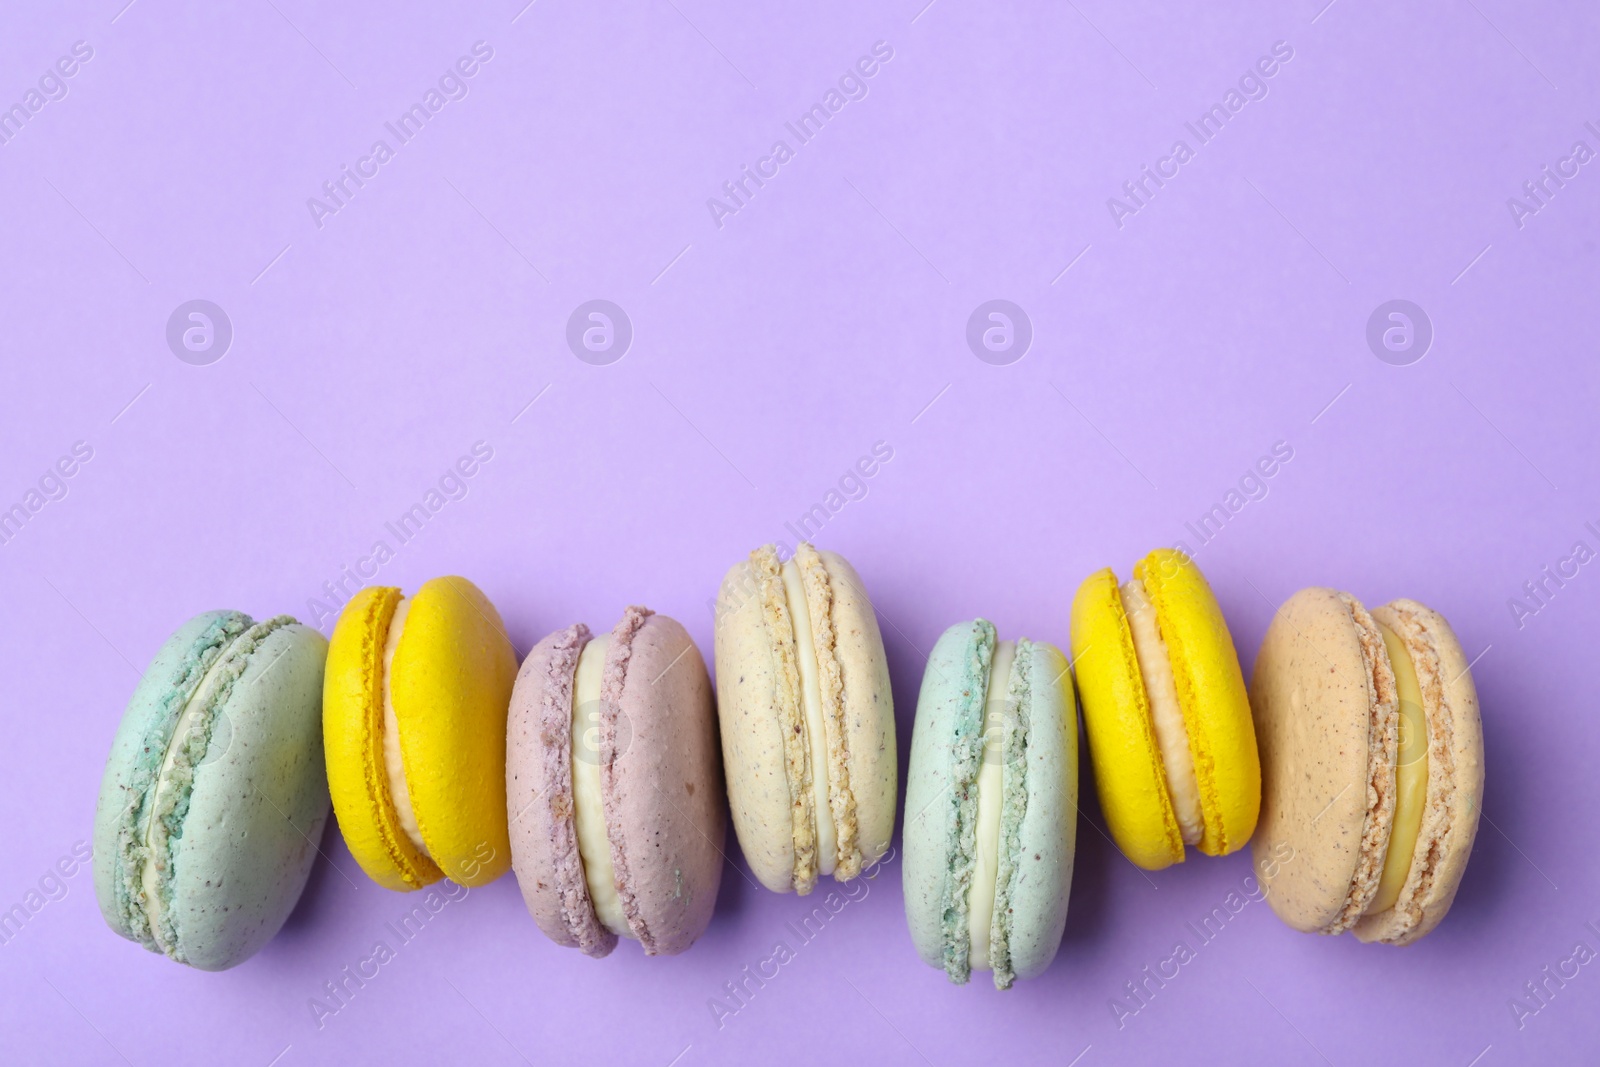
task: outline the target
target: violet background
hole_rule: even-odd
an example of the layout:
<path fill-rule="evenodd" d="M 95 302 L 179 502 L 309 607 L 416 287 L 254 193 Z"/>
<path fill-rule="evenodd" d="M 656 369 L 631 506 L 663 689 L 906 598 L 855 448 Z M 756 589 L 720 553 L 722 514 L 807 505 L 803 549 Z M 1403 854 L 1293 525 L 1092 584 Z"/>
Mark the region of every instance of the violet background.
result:
<path fill-rule="evenodd" d="M 0 506 L 15 503 L 80 439 L 95 455 L 0 553 L 6 847 L 0 909 L 18 902 L 89 831 L 104 756 L 136 676 L 174 627 L 203 608 L 313 616 L 308 604 L 480 439 L 495 456 L 376 579 L 410 589 L 443 572 L 471 576 L 497 603 L 519 650 L 575 619 L 606 627 L 633 601 L 681 618 L 709 657 L 715 586 L 739 554 L 777 537 L 880 440 L 894 456 L 816 537 L 853 560 L 882 612 L 904 764 L 924 653 L 947 624 L 983 613 L 1004 632 L 1066 645 L 1069 598 L 1087 572 L 1174 542 L 1280 440 L 1294 456 L 1197 556 L 1224 605 L 1247 673 L 1274 606 L 1305 584 L 1335 584 L 1372 603 L 1411 595 L 1445 612 L 1476 664 L 1487 737 L 1486 817 L 1455 908 L 1437 933 L 1405 951 L 1296 934 L 1253 902 L 1120 1029 L 1109 1002 L 1251 872 L 1247 853 L 1143 875 L 1105 840 L 1088 770 L 1068 931 L 1050 972 L 1001 995 L 981 980 L 957 989 L 913 952 L 894 864 L 719 1029 L 707 1004 L 816 903 L 753 888 L 732 841 L 714 925 L 686 956 L 646 960 L 632 944 L 595 963 L 540 936 L 509 876 L 449 907 L 319 1030 L 308 1002 L 416 902 L 369 883 L 331 830 L 302 902 L 282 934 L 246 966 L 213 976 L 171 965 L 106 930 L 84 870 L 0 950 L 0 1030 L 10 1063 L 613 1062 L 1148 1062 L 1509 1064 L 1584 1060 L 1600 1045 L 1600 971 L 1588 965 L 1519 1029 L 1509 1001 L 1582 942 L 1600 949 L 1594 647 L 1600 568 L 1591 562 L 1519 627 L 1507 600 L 1600 528 L 1595 331 L 1600 174 L 1589 164 L 1519 229 L 1506 201 L 1600 122 L 1600 12 L 1577 3 L 1458 0 L 1418 3 L 1077 4 L 574 2 L 349 5 L 105 1 L 8 5 L 0 15 L 0 102 L 17 100 L 79 39 L 95 56 L 0 152 L 1 268 Z M 1256 100 L 1120 230 L 1105 204 L 1279 40 L 1295 52 Z M 719 230 L 705 204 L 879 40 L 895 55 L 792 162 Z M 305 205 L 479 39 L 494 59 L 321 230 Z M 232 348 L 209 367 L 180 363 L 163 336 L 172 309 L 196 297 L 217 302 L 233 322 Z M 1388 366 L 1364 342 L 1368 314 L 1392 297 L 1418 302 L 1437 333 L 1420 363 Z M 963 339 L 971 310 L 999 296 L 1030 315 L 1033 347 L 1010 367 L 980 363 Z M 623 306 L 636 334 L 619 363 L 586 365 L 563 339 L 572 309 L 597 297 Z"/>

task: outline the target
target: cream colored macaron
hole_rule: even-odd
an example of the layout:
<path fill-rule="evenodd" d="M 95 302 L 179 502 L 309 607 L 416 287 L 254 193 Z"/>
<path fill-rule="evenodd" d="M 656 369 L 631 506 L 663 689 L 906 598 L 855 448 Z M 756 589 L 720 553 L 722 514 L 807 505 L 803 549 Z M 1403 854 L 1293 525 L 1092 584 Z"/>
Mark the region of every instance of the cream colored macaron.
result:
<path fill-rule="evenodd" d="M 820 874 L 847 882 L 885 855 L 893 832 L 897 785 L 897 759 L 892 697 L 883 645 L 872 605 L 856 572 L 844 558 L 802 542 L 789 560 L 780 560 L 774 546 L 762 546 L 728 570 L 716 607 L 715 656 L 720 727 L 731 814 L 743 852 L 756 878 L 773 891 L 810 893 Z"/>
<path fill-rule="evenodd" d="M 1414 600 L 1398 599 L 1369 613 L 1352 595 L 1321 587 L 1296 592 L 1275 614 L 1257 657 L 1250 690 L 1263 770 L 1263 806 L 1252 848 L 1257 874 L 1277 915 L 1297 930 L 1333 934 L 1352 929 L 1360 940 L 1406 945 L 1433 930 L 1451 907 L 1476 835 L 1483 788 L 1483 737 L 1477 697 L 1466 656 L 1445 618 Z"/>

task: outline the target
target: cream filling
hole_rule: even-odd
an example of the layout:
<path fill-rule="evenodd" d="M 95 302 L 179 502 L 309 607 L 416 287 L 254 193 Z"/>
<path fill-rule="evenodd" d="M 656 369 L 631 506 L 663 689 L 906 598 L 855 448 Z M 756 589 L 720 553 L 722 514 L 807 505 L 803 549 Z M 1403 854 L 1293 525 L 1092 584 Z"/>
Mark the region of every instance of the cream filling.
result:
<path fill-rule="evenodd" d="M 1393 908 L 1409 873 L 1426 804 L 1428 772 L 1428 737 L 1420 689 L 1413 664 L 1404 643 L 1388 626 L 1378 623 L 1393 668 L 1400 711 L 1396 777 L 1396 799 L 1389 843 L 1378 889 L 1363 914 L 1374 914 Z"/>
<path fill-rule="evenodd" d="M 993 914 L 996 897 L 1004 794 L 1003 782 L 1006 700 L 1016 645 L 1014 641 L 1000 641 L 995 646 L 985 700 L 984 751 L 976 784 L 977 804 L 974 863 L 968 898 L 970 954 L 969 965 L 974 970 L 991 970 L 990 949 Z"/>
<path fill-rule="evenodd" d="M 1186 845 L 1197 845 L 1202 838 L 1203 822 L 1198 782 L 1189 745 L 1189 739 L 1167 649 L 1159 631 L 1155 611 L 1140 579 L 1132 579 L 1120 587 L 1121 601 L 1130 626 L 1135 651 L 1150 706 L 1152 728 L 1161 754 L 1168 791 Z"/>
<path fill-rule="evenodd" d="M 412 603 L 403 598 L 396 606 L 386 635 L 381 684 L 383 703 L 382 746 L 391 799 L 399 824 L 411 842 L 423 855 L 428 855 L 413 808 L 407 783 L 400 743 L 398 723 L 392 699 L 391 680 L 392 662 Z"/>
<path fill-rule="evenodd" d="M 812 774 L 811 790 L 817 836 L 818 869 L 820 874 L 832 876 L 837 865 L 837 835 L 831 812 L 829 788 L 829 760 L 820 689 L 819 671 L 808 605 L 799 566 L 792 557 L 781 566 L 781 576 L 794 632 Z"/>
<path fill-rule="evenodd" d="M 572 693 L 572 714 L 570 730 L 573 817 L 580 858 L 593 909 L 601 924 L 616 935 L 633 938 L 616 887 L 604 809 L 600 760 L 601 719 L 600 715 L 604 660 L 612 637 L 608 634 L 591 639 L 579 653 Z"/>
<path fill-rule="evenodd" d="M 224 663 L 236 637 L 221 649 L 180 713 L 168 742 L 152 793 L 152 815 L 145 834 L 146 858 L 140 873 L 144 899 L 144 906 L 153 939 L 164 953 L 171 953 L 160 932 L 162 905 L 159 891 L 160 875 L 157 859 L 158 851 L 164 851 L 166 834 L 158 834 L 159 820 L 155 815 L 176 785 L 172 780 L 172 772 L 181 751 L 193 731 L 200 726 L 203 709 L 207 706 L 221 684 Z"/>

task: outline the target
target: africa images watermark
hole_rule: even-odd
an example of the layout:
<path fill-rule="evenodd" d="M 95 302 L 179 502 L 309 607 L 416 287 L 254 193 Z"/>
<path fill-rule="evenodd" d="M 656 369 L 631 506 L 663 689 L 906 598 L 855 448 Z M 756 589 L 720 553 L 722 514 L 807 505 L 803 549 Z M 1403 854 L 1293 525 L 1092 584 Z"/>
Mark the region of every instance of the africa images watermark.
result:
<path fill-rule="evenodd" d="M 50 904 L 65 899 L 69 891 L 69 881 L 92 862 L 92 848 L 88 842 L 80 840 L 73 844 L 70 852 L 61 856 L 45 870 L 19 901 L 0 913 L 0 946 L 9 945 L 35 916 Z"/>
<path fill-rule="evenodd" d="M 620 360 L 630 348 L 633 338 L 632 322 L 626 311 L 613 301 L 598 298 L 581 303 L 569 316 L 565 333 L 568 347 L 579 360 L 592 366 L 607 366 Z"/>
<path fill-rule="evenodd" d="M 874 442 L 868 455 L 862 455 L 838 477 L 836 487 L 830 487 L 823 495 L 820 501 L 814 503 L 794 520 L 784 522 L 784 529 L 795 537 L 797 543 L 813 539 L 829 521 L 843 510 L 847 504 L 865 499 L 870 490 L 869 483 L 894 456 L 894 448 L 882 439 Z M 786 560 L 794 551 L 786 542 L 780 540 L 775 544 L 781 561 Z"/>
<path fill-rule="evenodd" d="M 1537 575 L 1523 583 L 1521 594 L 1507 599 L 1507 607 L 1518 630 L 1525 628 L 1528 620 L 1547 608 L 1568 584 L 1579 576 L 1582 567 L 1596 558 L 1596 551 L 1583 537 L 1575 540 L 1568 553 L 1557 558 L 1554 563 L 1543 565 Z M 1585 530 L 1600 543 L 1600 529 L 1593 520 L 1585 523 Z"/>
<path fill-rule="evenodd" d="M 754 165 L 742 164 L 739 175 L 722 184 L 722 197 L 709 197 L 705 203 L 717 230 L 724 228 L 724 219 L 747 207 L 757 192 L 781 173 L 781 168 L 795 158 L 799 149 L 809 143 L 850 102 L 864 100 L 869 92 L 869 82 L 895 55 L 894 48 L 882 39 L 872 44 L 871 55 L 863 55 L 837 79 L 836 87 L 827 88 L 820 101 L 783 126 L 795 144 L 784 138 L 775 139 L 767 154 L 757 159 Z"/>
<path fill-rule="evenodd" d="M 1026 311 L 1013 301 L 997 298 L 981 303 L 970 315 L 966 326 L 965 335 L 968 347 L 979 360 L 991 366 L 1008 366 L 1020 360 L 1030 349 L 1033 338 L 1033 325 Z"/>
<path fill-rule="evenodd" d="M 1265 901 L 1270 890 L 1252 873 L 1241 880 L 1237 888 L 1229 890 L 1221 902 L 1195 921 L 1185 921 L 1185 935 L 1176 941 L 1168 955 L 1153 963 L 1145 965 L 1134 978 L 1124 983 L 1124 994 L 1107 1000 L 1108 1006 L 1119 1030 L 1124 1029 L 1129 1020 L 1151 1006 L 1158 994 L 1183 973 L 1183 969 L 1199 958 L 1199 952 L 1218 938 L 1230 922 L 1251 904 Z M 1273 881 L 1282 866 L 1293 861 L 1296 855 L 1294 847 L 1286 843 L 1279 843 L 1263 867 L 1267 882 Z"/>
<path fill-rule="evenodd" d="M 325 1028 L 327 1020 L 349 1007 L 358 994 L 382 973 L 382 968 L 395 960 L 402 949 L 416 939 L 432 920 L 448 906 L 466 899 L 471 891 L 467 886 L 448 880 L 430 887 L 417 898 L 417 903 L 397 918 L 384 924 L 385 936 L 378 937 L 365 955 L 341 968 L 336 976 L 324 982 L 322 996 L 308 998 L 307 1005 L 318 1030 Z M 463 877 L 470 878 L 495 858 L 495 849 L 486 842 L 480 842 L 474 851 L 474 856 L 461 864 Z"/>
<path fill-rule="evenodd" d="M 839 914 L 852 904 L 865 900 L 870 893 L 872 882 L 886 865 L 896 858 L 892 847 L 882 858 L 862 870 L 859 877 L 831 888 L 809 912 L 784 924 L 784 936 L 776 939 L 768 953 L 753 964 L 746 964 L 734 978 L 723 983 L 723 993 L 707 999 L 707 1008 L 718 1031 L 724 1029 L 728 1021 L 750 1005 L 759 992 L 781 975 L 783 967 L 797 959 L 799 951 L 816 939 Z"/>
<path fill-rule="evenodd" d="M 69 81 L 95 56 L 93 47 L 85 40 L 73 42 L 69 55 L 60 56 L 37 80 L 36 86 L 28 88 L 17 102 L 7 108 L 0 104 L 0 145 L 9 144 L 35 116 L 42 112 L 48 104 L 65 99 L 70 93 Z"/>
<path fill-rule="evenodd" d="M 1181 169 L 1195 158 L 1199 149 L 1215 139 L 1233 118 L 1243 111 L 1248 102 L 1264 100 L 1269 94 L 1269 83 L 1295 55 L 1294 48 L 1286 41 L 1280 40 L 1273 43 L 1269 55 L 1262 56 L 1238 78 L 1236 87 L 1229 87 L 1221 98 L 1194 121 L 1185 122 L 1183 126 L 1196 143 L 1192 146 L 1186 138 L 1176 139 L 1168 153 L 1158 158 L 1152 166 L 1148 164 L 1141 166 L 1138 176 L 1122 183 L 1123 198 L 1111 197 L 1105 202 L 1111 219 L 1119 230 L 1124 227 L 1126 218 L 1133 216 L 1148 206 L 1158 192 L 1181 173 Z"/>
<path fill-rule="evenodd" d="M 1596 157 L 1596 151 L 1583 140 L 1576 140 L 1567 154 L 1557 159 L 1553 170 L 1549 164 L 1543 165 L 1538 176 L 1523 183 L 1521 196 L 1508 197 L 1506 204 L 1514 224 L 1519 231 L 1525 228 L 1528 219 L 1539 213 L 1568 182 L 1581 174 L 1581 168 Z M 1591 121 L 1585 121 L 1584 128 L 1600 142 L 1600 129 Z"/>
<path fill-rule="evenodd" d="M 342 164 L 338 176 L 322 183 L 323 196 L 308 197 L 306 205 L 315 228 L 321 231 L 327 219 L 347 206 L 360 190 L 380 173 L 380 168 L 394 159 L 399 149 L 409 143 L 448 103 L 465 99 L 470 91 L 470 82 L 494 56 L 494 48 L 480 39 L 471 46 L 471 55 L 463 55 L 437 79 L 437 86 L 428 86 L 420 100 L 383 125 L 395 144 L 384 138 L 375 139 L 367 154 L 356 159 L 353 171 L 349 164 Z"/>
<path fill-rule="evenodd" d="M 780 562 L 788 561 L 800 542 L 811 540 L 850 503 L 865 499 L 870 491 L 870 482 L 894 457 L 894 448 L 886 440 L 874 441 L 869 454 L 862 455 L 841 473 L 834 486 L 795 519 L 784 523 L 784 531 L 795 538 L 793 546 L 784 538 L 774 539 L 773 546 Z M 736 589 L 739 604 L 757 593 L 752 577 L 750 586 Z M 717 597 L 709 597 L 705 603 L 716 617 Z"/>
<path fill-rule="evenodd" d="M 1522 993 L 1507 1000 L 1509 1011 L 1518 1030 L 1524 1029 L 1529 1019 L 1539 1014 L 1550 1005 L 1568 983 L 1579 976 L 1582 968 L 1597 957 L 1596 950 L 1585 940 L 1578 940 L 1570 952 L 1552 964 L 1545 964 L 1534 978 L 1524 982 Z M 1600 924 L 1591 918 L 1584 925 L 1585 933 L 1600 937 Z"/>
<path fill-rule="evenodd" d="M 168 318 L 165 334 L 169 348 L 179 360 L 192 366 L 207 366 L 220 360 L 230 348 L 233 337 L 232 320 L 218 304 L 204 299 L 191 299 L 177 306 Z"/>
<path fill-rule="evenodd" d="M 1269 454 L 1264 454 L 1238 478 L 1235 485 L 1226 490 L 1221 499 L 1196 519 L 1185 523 L 1185 532 L 1196 539 L 1192 546 L 1185 540 L 1179 540 L 1173 546 L 1192 559 L 1207 545 L 1248 505 L 1265 499 L 1270 493 L 1270 481 L 1294 458 L 1294 448 L 1286 441 L 1280 439 L 1273 444 Z"/>
<path fill-rule="evenodd" d="M 470 482 L 494 456 L 494 449 L 488 441 L 480 440 L 471 445 L 470 453 L 462 455 L 438 477 L 435 485 L 428 488 L 419 500 L 383 525 L 385 535 L 376 539 L 365 554 L 358 556 L 353 565 L 341 564 L 336 577 L 323 582 L 320 594 L 307 598 L 306 609 L 312 626 L 318 629 L 336 620 L 342 606 L 364 586 L 370 584 L 384 566 L 395 558 L 399 549 L 412 541 L 449 503 L 465 499 L 470 490 Z"/>
<path fill-rule="evenodd" d="M 73 443 L 69 454 L 63 454 L 23 493 L 18 501 L 8 507 L 0 505 L 0 546 L 9 545 L 20 533 L 23 527 L 48 504 L 65 499 L 70 489 L 69 483 L 94 456 L 94 449 L 87 441 L 80 440 Z"/>

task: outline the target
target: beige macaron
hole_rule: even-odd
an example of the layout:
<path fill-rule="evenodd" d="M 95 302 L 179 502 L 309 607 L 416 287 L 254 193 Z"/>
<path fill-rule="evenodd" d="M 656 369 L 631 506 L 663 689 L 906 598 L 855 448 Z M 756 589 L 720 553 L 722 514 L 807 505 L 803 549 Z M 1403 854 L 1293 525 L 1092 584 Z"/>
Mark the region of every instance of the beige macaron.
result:
<path fill-rule="evenodd" d="M 1287 924 L 1301 931 L 1336 934 L 1352 929 L 1361 940 L 1407 945 L 1437 927 L 1456 896 L 1475 837 L 1483 791 L 1483 735 L 1476 690 L 1461 646 L 1445 618 L 1414 600 L 1400 599 L 1369 612 L 1348 593 L 1310 587 L 1293 595 L 1274 615 L 1255 663 L 1249 695 L 1261 752 L 1263 794 L 1259 826 L 1251 844 L 1257 873 L 1274 910 Z"/>
<path fill-rule="evenodd" d="M 873 608 L 858 574 L 844 558 L 802 542 L 789 560 L 780 560 L 774 545 L 763 546 L 733 566 L 723 580 L 716 607 L 715 666 L 723 758 L 733 821 L 745 857 L 756 877 L 773 891 L 810 893 L 820 874 L 847 882 L 885 855 L 893 832 L 897 791 L 897 757 L 892 697 L 883 644 Z"/>

